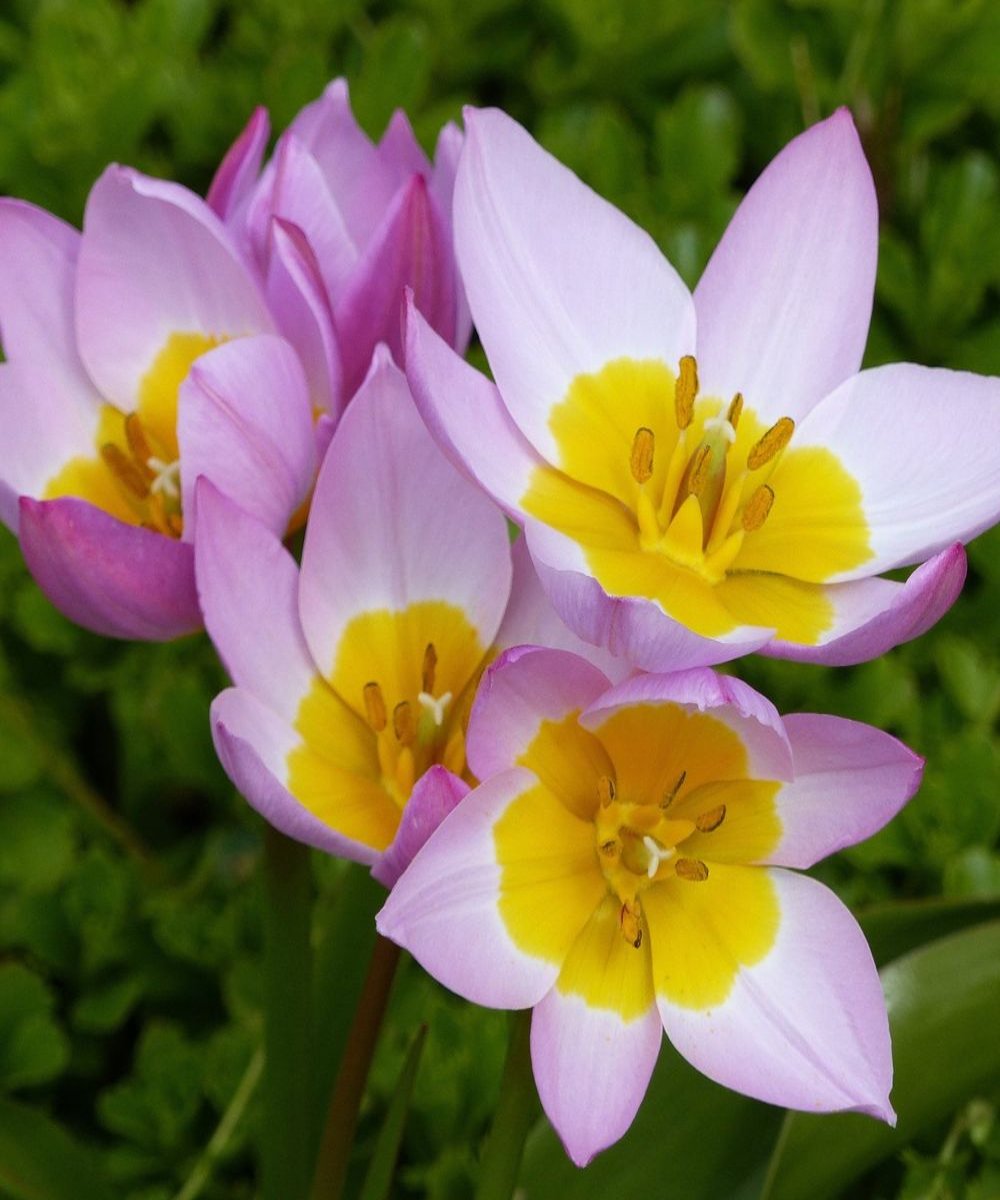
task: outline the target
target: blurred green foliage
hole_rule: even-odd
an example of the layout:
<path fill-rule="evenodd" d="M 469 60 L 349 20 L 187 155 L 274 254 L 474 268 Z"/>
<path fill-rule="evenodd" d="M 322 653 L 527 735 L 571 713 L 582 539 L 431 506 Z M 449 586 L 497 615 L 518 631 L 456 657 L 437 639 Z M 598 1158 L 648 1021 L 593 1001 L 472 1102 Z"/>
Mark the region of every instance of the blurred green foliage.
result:
<path fill-rule="evenodd" d="M 741 195 L 773 154 L 802 127 L 845 103 L 853 110 L 876 176 L 882 215 L 882 246 L 869 363 L 906 359 L 1000 374 L 1000 6 L 988 0 L 463 0 L 9 0 L 0 10 L 0 191 L 28 198 L 78 223 L 92 180 L 113 159 L 205 189 L 219 159 L 256 104 L 267 104 L 279 129 L 336 74 L 347 74 L 360 121 L 377 135 L 397 104 L 406 107 L 426 145 L 465 102 L 499 104 L 523 121 L 575 171 L 650 230 L 689 282 L 694 282 Z M 140 1200 L 236 1200 L 253 1195 L 254 1100 L 226 1137 L 196 1193 L 184 1189 L 209 1138 L 251 1072 L 260 1036 L 260 825 L 232 792 L 213 756 L 205 714 L 224 678 L 203 638 L 164 647 L 111 644 L 76 629 L 53 612 L 26 575 L 13 537 L 0 534 L 0 1087 L 9 1120 L 42 1121 L 22 1105 L 54 1116 L 76 1141 L 97 1149 L 113 1195 Z M 821 866 L 818 873 L 855 907 L 896 899 L 1000 895 L 1000 655 L 1000 532 L 974 543 L 967 594 L 933 634 L 874 663 L 842 672 L 759 660 L 738 668 L 783 708 L 837 712 L 891 729 L 929 758 L 923 790 L 883 834 Z M 360 1152 L 373 1145 L 417 1023 L 429 1024 L 393 1196 L 453 1200 L 468 1196 L 499 1076 L 505 1021 L 448 997 L 411 965 L 401 973 L 362 1117 Z M 971 1096 L 945 1121 L 851 1187 L 852 1198 L 984 1200 L 999 1193 L 998 1095 Z M 350 869 L 316 861 L 320 913 L 333 901 Z M 43 1126 L 60 1160 L 72 1160 L 59 1129 Z"/>

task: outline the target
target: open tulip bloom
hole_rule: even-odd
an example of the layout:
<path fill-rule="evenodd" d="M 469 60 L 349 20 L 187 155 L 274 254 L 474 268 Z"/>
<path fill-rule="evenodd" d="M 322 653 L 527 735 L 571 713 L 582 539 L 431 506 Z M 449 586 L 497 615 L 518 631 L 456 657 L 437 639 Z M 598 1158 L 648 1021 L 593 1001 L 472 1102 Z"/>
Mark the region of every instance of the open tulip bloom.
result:
<path fill-rule="evenodd" d="M 872 179 L 850 116 L 843 109 L 792 141 L 749 190 L 692 295 L 649 237 L 540 148 L 521 127 L 497 110 L 470 111 L 455 189 L 456 252 L 476 325 L 497 387 L 452 355 L 415 312 L 410 315 L 407 367 L 415 397 L 441 444 L 524 526 L 529 549 L 556 610 L 579 635 L 653 671 L 721 662 L 751 651 L 836 665 L 865 660 L 928 629 L 955 600 L 965 576 L 964 541 L 996 521 L 1000 510 L 1000 380 L 947 370 L 897 364 L 859 372 L 871 312 L 877 249 L 877 208 Z M 879 578 L 879 572 L 922 562 L 904 584 Z"/>
<path fill-rule="evenodd" d="M 236 686 L 215 699 L 211 718 L 216 747 L 228 773 L 247 800 L 282 832 L 319 849 L 375 866 L 375 875 L 388 886 L 442 816 L 467 792 L 464 730 L 473 691 L 490 653 L 527 636 L 562 645 L 581 644 L 557 622 L 522 549 L 512 596 L 512 559 L 505 519 L 489 499 L 451 466 L 425 430 L 402 376 L 383 347 L 338 427 L 319 473 L 299 569 L 276 535 L 205 481 L 199 487 L 195 565 L 206 626 Z"/>
<path fill-rule="evenodd" d="M 336 414 L 363 381 L 376 345 L 385 342 L 402 364 L 402 302 L 405 288 L 412 288 L 418 308 L 444 340 L 462 352 L 468 341 L 471 324 L 452 249 L 452 191 L 463 134 L 449 122 L 440 132 L 433 165 L 423 152 L 403 111 L 397 110 L 380 142 L 373 144 L 352 116 L 346 80 L 336 79 L 318 100 L 303 109 L 279 139 L 273 156 L 260 174 L 269 128 L 266 110 L 258 109 L 225 158 L 208 193 L 208 200 L 234 233 L 263 281 L 281 321 L 281 330 L 297 347 L 317 388 L 327 389 L 322 405 Z"/>
<path fill-rule="evenodd" d="M 171 638 L 200 627 L 192 547 L 195 481 L 202 475 L 214 481 L 276 532 L 282 534 L 313 486 L 317 456 L 311 396 L 302 364 L 291 345 L 278 335 L 266 299 L 222 222 L 205 203 L 184 188 L 113 165 L 97 180 L 88 201 L 82 234 L 44 211 L 18 200 L 0 199 L 0 315 L 6 360 L 0 368 L 0 519 L 18 535 L 27 564 L 50 600 L 77 623 L 103 634 L 156 640 Z"/>
<path fill-rule="evenodd" d="M 696 1068 L 727 1086 L 769 1102 L 810 1111 L 857 1110 L 892 1122 L 890 1042 L 880 981 L 863 935 L 845 906 L 826 887 L 794 871 L 877 831 L 917 789 L 923 762 L 898 741 L 870 727 L 840 718 L 805 714 L 781 718 L 768 701 L 741 682 L 700 667 L 669 675 L 639 675 L 613 686 L 595 666 L 568 652 L 525 647 L 508 651 L 485 676 L 468 723 L 468 765 L 482 781 L 444 820 L 396 884 L 378 919 L 379 930 L 408 949 L 432 975 L 467 999 L 495 1008 L 532 1008 L 531 1059 L 542 1105 L 574 1161 L 581 1165 L 623 1135 L 635 1115 L 657 1058 L 662 1032 Z"/>

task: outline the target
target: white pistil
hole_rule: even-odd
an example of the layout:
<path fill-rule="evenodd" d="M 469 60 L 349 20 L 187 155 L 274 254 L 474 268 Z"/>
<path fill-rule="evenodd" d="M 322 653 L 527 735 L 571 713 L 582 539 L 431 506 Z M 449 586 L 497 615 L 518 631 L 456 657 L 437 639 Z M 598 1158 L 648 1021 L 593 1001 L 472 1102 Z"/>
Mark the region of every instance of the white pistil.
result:
<path fill-rule="evenodd" d="M 730 446 L 736 441 L 736 431 L 732 423 L 727 416 L 718 416 L 706 420 L 704 427 L 704 433 L 706 436 L 712 431 L 717 431 Z"/>
<path fill-rule="evenodd" d="M 418 701 L 424 709 L 432 714 L 436 727 L 442 726 L 444 720 L 445 710 L 452 698 L 452 692 L 447 692 L 437 698 L 423 691 L 418 694 Z"/>
<path fill-rule="evenodd" d="M 675 853 L 675 848 L 665 848 L 650 835 L 644 835 L 643 840 L 643 845 L 649 855 L 649 863 L 647 869 L 647 877 L 652 880 L 662 863 L 671 859 Z"/>
<path fill-rule="evenodd" d="M 167 462 L 155 456 L 150 456 L 147 460 L 147 467 L 156 474 L 150 485 L 150 490 L 152 494 L 162 493 L 167 499 L 178 499 L 180 495 L 180 463 L 179 459 Z"/>

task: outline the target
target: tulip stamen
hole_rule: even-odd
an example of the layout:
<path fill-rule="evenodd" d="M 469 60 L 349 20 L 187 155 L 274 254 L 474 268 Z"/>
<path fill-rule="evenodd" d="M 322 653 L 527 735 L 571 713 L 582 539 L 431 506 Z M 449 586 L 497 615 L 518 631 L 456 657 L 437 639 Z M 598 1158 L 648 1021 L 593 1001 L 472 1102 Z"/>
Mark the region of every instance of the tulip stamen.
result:
<path fill-rule="evenodd" d="M 647 427 L 641 427 L 636 430 L 632 444 L 630 458 L 630 469 L 633 477 L 638 484 L 645 484 L 652 476 L 653 470 L 655 441 L 653 431 Z"/>
<path fill-rule="evenodd" d="M 404 700 L 394 706 L 392 717 L 394 735 L 402 747 L 410 747 L 416 739 L 417 732 L 416 723 L 411 705 L 408 701 Z"/>
<path fill-rule="evenodd" d="M 678 778 L 671 788 L 665 793 L 659 804 L 660 810 L 665 810 L 669 808 L 682 788 L 686 780 L 686 770 L 682 770 Z"/>
<path fill-rule="evenodd" d="M 139 466 L 114 443 L 106 443 L 99 448 L 102 460 L 118 481 L 135 498 L 141 500 L 147 499 L 150 493 L 149 485 Z"/>
<path fill-rule="evenodd" d="M 376 733 L 381 732 L 386 728 L 388 721 L 387 709 L 380 685 L 375 681 L 369 681 L 363 687 L 363 700 L 366 717 L 369 725 Z"/>
<path fill-rule="evenodd" d="M 794 432 L 795 423 L 790 417 L 780 417 L 757 441 L 751 448 L 748 454 L 747 465 L 750 470 L 756 470 L 770 462 L 788 445 Z"/>
<path fill-rule="evenodd" d="M 425 648 L 422 666 L 422 692 L 432 696 L 434 690 L 437 664 L 438 660 L 435 646 L 433 642 L 428 642 Z"/>
<path fill-rule="evenodd" d="M 698 390 L 697 362 L 693 355 L 685 355 L 680 360 L 678 378 L 675 385 L 675 416 L 678 429 L 685 430 L 692 422 L 694 411 L 694 405 Z"/>
<path fill-rule="evenodd" d="M 697 830 L 704 833 L 709 833 L 719 828 L 725 819 L 727 810 L 724 803 L 701 814 L 696 818 L 695 823 Z"/>
<path fill-rule="evenodd" d="M 708 879 L 709 871 L 707 865 L 701 860 L 686 858 L 679 858 L 676 862 L 674 867 L 677 877 L 687 881 L 696 882 L 703 882 Z"/>
<path fill-rule="evenodd" d="M 612 778 L 606 775 L 601 775 L 598 780 L 597 785 L 598 798 L 602 807 L 607 808 L 613 803 L 616 797 L 616 786 Z"/>
<path fill-rule="evenodd" d="M 624 901 L 619 914 L 619 924 L 622 935 L 628 943 L 636 949 L 640 948 L 642 940 L 641 909 L 638 900 Z"/>
<path fill-rule="evenodd" d="M 774 490 L 767 484 L 763 484 L 754 491 L 745 505 L 741 517 L 742 528 L 747 532 L 754 532 L 764 524 L 771 510 L 774 500 Z"/>

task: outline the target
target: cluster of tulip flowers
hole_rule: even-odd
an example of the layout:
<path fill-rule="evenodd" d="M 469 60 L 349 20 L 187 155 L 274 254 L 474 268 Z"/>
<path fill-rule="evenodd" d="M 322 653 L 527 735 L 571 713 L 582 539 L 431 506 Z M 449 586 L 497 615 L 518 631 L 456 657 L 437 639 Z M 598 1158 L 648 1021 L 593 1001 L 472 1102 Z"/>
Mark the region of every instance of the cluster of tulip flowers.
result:
<path fill-rule="evenodd" d="M 269 121 L 259 110 L 223 160 L 207 196 L 112 165 L 91 190 L 81 233 L 24 201 L 0 200 L 0 512 L 44 594 L 80 626 L 114 637 L 167 641 L 205 627 L 234 683 L 211 706 L 211 727 L 221 763 L 245 799 L 287 837 L 368 866 L 389 892 L 376 926 L 447 987 L 479 1005 L 531 1011 L 530 1055 L 541 1104 L 573 1161 L 582 1166 L 628 1130 L 650 1079 L 663 1035 L 704 1075 L 755 1098 L 806 1111 L 856 1110 L 892 1123 L 890 1036 L 879 978 L 860 929 L 842 902 L 802 870 L 879 830 L 917 790 L 923 760 L 884 731 L 819 713 L 781 716 L 764 696 L 715 667 L 751 652 L 835 666 L 868 660 L 927 630 L 956 600 L 965 578 L 964 542 L 1000 518 L 1000 380 L 906 364 L 860 370 L 875 289 L 878 206 L 852 117 L 843 109 L 796 138 L 770 164 L 742 202 L 692 295 L 647 235 L 578 180 L 500 110 L 472 110 L 442 131 L 431 163 L 400 112 L 377 144 L 361 133 L 340 80 L 283 132 L 265 163 Z M 475 325 L 493 380 L 462 358 Z M 904 583 L 879 574 L 918 563 Z M 285 546 L 302 529 L 300 562 Z"/>

